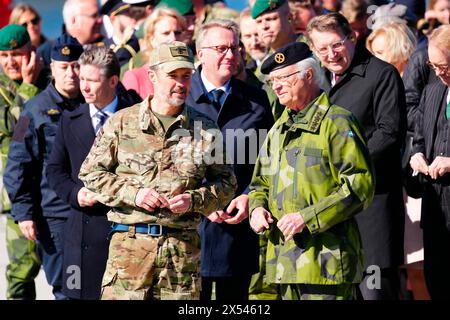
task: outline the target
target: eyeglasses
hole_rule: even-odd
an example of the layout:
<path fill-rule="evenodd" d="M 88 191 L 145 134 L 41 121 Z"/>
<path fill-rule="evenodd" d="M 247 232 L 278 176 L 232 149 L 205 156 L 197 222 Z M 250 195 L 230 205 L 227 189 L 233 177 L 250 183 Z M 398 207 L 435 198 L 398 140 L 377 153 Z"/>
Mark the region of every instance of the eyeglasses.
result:
<path fill-rule="evenodd" d="M 427 61 L 428 66 L 435 71 L 438 71 L 442 72 L 447 73 L 450 66 L 449 64 L 436 65 L 432 63 L 429 61 Z"/>
<path fill-rule="evenodd" d="M 344 48 L 345 47 L 344 44 L 347 39 L 348 39 L 348 35 L 341 40 L 327 46 L 320 48 L 316 48 L 316 50 L 320 55 L 325 56 L 329 53 L 329 49 L 330 49 L 334 52 L 341 52 Z"/>
<path fill-rule="evenodd" d="M 202 47 L 202 49 L 211 49 L 215 51 L 221 55 L 225 55 L 228 51 L 229 50 L 231 50 L 233 54 L 237 54 L 240 50 L 240 47 L 236 45 L 237 46 L 216 45 L 218 46 L 214 46 Z"/>
<path fill-rule="evenodd" d="M 267 80 L 267 84 L 271 87 L 276 83 L 280 83 L 280 84 L 284 85 L 288 84 L 287 79 L 293 75 L 301 72 L 302 71 L 298 71 L 291 73 L 291 74 L 274 77 L 272 77 Z"/>
<path fill-rule="evenodd" d="M 40 18 L 38 17 L 36 17 L 27 22 L 22 23 L 21 25 L 26 28 L 28 24 L 36 25 L 40 22 Z"/>

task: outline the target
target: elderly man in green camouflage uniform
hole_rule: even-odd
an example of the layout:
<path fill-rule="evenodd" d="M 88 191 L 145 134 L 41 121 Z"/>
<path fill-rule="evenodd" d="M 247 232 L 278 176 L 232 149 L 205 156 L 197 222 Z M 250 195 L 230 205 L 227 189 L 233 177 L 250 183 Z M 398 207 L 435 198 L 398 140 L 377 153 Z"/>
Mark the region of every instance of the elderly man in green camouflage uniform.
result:
<path fill-rule="evenodd" d="M 39 89 L 35 84 L 40 73 L 40 67 L 36 54 L 32 49 L 30 39 L 25 27 L 12 24 L 0 29 L 0 64 L 3 70 L 0 76 L 0 133 L 1 155 L 1 171 L 3 175 L 10 143 L 16 123 L 25 102 L 38 93 Z M 8 255 L 10 262 L 7 267 L 6 276 L 8 282 L 7 287 L 7 299 L 36 299 L 34 280 L 40 270 L 40 263 L 36 251 L 35 243 L 26 239 L 13 219 L 8 214 L 6 229 L 6 238 Z M 10 203 L 5 189 L 1 183 L 1 213 L 10 213 Z"/>
<path fill-rule="evenodd" d="M 81 168 L 79 177 L 89 189 L 99 194 L 98 201 L 114 208 L 108 214 L 108 219 L 114 222 L 107 265 L 102 284 L 102 299 L 199 299 L 199 273 L 200 242 L 197 230 L 201 216 L 223 208 L 233 197 L 236 187 L 236 180 L 232 168 L 225 163 L 221 134 L 214 122 L 185 104 L 194 67 L 192 53 L 183 42 L 163 43 L 151 53 L 149 77 L 155 88 L 154 98 L 118 112 L 107 121 Z"/>
<path fill-rule="evenodd" d="M 293 43 L 279 49 L 264 62 L 261 69 L 263 73 L 268 74 L 275 92 L 286 109 L 269 133 L 256 164 L 249 195 L 251 218 L 250 223 L 255 232 L 266 232 L 269 240 L 266 261 L 267 282 L 280 284 L 282 298 L 299 300 L 312 299 L 355 299 L 356 286 L 362 278 L 363 256 L 359 231 L 353 216 L 367 206 L 372 201 L 374 190 L 374 181 L 371 161 L 359 125 L 351 113 L 330 103 L 325 93 L 320 93 L 320 68 L 305 43 Z"/>

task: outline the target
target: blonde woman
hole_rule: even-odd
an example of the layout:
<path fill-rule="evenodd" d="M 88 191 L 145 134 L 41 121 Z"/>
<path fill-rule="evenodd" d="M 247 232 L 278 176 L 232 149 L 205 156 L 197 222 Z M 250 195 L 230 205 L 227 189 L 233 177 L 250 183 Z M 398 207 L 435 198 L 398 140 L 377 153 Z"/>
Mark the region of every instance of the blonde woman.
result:
<path fill-rule="evenodd" d="M 380 27 L 372 32 L 367 39 L 366 44 L 368 50 L 378 58 L 391 64 L 394 65 L 402 76 L 406 66 L 406 65 L 416 45 L 416 40 L 415 36 L 405 23 L 391 22 Z"/>
<path fill-rule="evenodd" d="M 144 100 L 149 94 L 153 94 L 153 87 L 148 75 L 148 65 L 147 61 L 151 51 L 161 43 L 169 41 L 181 41 L 184 32 L 186 28 L 186 24 L 184 18 L 173 9 L 161 7 L 157 9 L 148 17 L 144 23 L 144 42 L 141 50 L 134 59 L 135 59 L 135 68 L 124 72 L 122 81 L 126 89 L 134 89 Z"/>

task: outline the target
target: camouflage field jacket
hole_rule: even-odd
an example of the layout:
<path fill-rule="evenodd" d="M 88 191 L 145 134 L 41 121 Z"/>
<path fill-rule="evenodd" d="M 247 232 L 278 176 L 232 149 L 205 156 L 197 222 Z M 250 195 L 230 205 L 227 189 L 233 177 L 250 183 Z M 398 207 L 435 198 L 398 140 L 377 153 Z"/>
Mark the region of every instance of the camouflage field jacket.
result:
<path fill-rule="evenodd" d="M 269 239 L 266 262 L 267 272 L 267 282 L 272 283 L 295 283 L 328 285 L 346 283 L 357 283 L 361 279 L 363 263 L 363 255 L 360 236 L 354 215 L 368 206 L 374 195 L 374 179 L 371 161 L 359 125 L 351 113 L 337 106 L 331 106 L 326 95 L 322 94 L 304 109 L 296 114 L 287 108 L 270 131 L 258 158 L 250 188 L 250 212 L 259 207 L 263 207 L 273 214 L 274 222 L 266 233 Z M 301 232 L 296 234 L 293 239 L 286 242 L 281 232 L 276 226 L 277 221 L 286 214 L 298 212 L 302 217 L 306 226 Z"/>
<path fill-rule="evenodd" d="M 183 111 L 165 133 L 159 121 L 149 108 L 149 102 L 146 100 L 141 103 L 116 113 L 103 125 L 103 132 L 98 135 L 91 150 L 81 168 L 79 177 L 89 189 L 99 194 L 99 201 L 114 208 L 108 213 L 108 220 L 125 224 L 146 223 L 158 223 L 165 226 L 179 228 L 196 228 L 200 220 L 200 214 L 207 215 L 226 206 L 233 196 L 237 186 L 236 179 L 231 166 L 226 164 L 221 132 L 212 120 L 186 105 Z M 135 199 L 138 190 L 145 187 L 152 188 L 159 193 L 169 198 L 182 193 L 191 193 L 193 200 L 190 212 L 182 215 L 176 215 L 164 208 L 152 213 L 136 206 Z"/>

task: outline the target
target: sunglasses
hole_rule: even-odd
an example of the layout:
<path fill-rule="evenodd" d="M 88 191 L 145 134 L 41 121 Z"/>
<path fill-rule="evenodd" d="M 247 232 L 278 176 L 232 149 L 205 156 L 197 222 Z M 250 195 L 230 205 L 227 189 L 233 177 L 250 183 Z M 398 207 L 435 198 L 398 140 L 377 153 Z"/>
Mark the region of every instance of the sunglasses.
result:
<path fill-rule="evenodd" d="M 27 22 L 22 23 L 22 26 L 27 27 L 28 24 L 36 25 L 40 22 L 40 18 L 38 17 L 36 17 Z"/>

